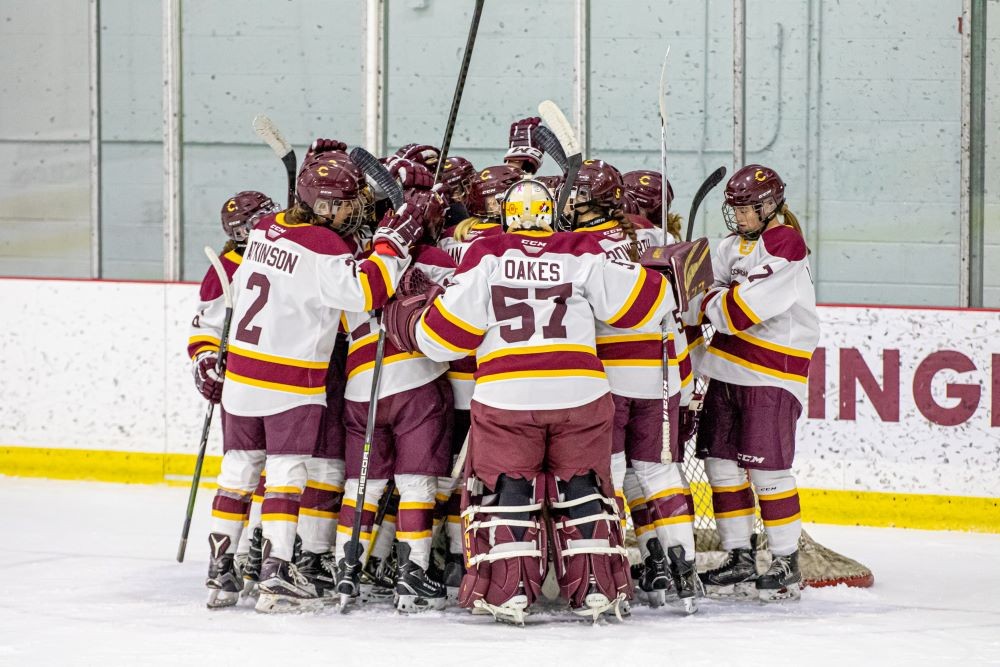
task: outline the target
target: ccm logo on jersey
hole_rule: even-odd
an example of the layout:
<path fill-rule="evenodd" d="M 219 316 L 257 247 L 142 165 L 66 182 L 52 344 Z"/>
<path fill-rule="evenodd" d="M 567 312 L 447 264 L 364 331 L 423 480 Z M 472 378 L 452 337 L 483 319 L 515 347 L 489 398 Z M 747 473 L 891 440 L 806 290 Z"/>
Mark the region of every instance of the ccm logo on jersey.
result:
<path fill-rule="evenodd" d="M 531 284 L 541 282 L 561 283 L 563 279 L 563 266 L 561 262 L 531 258 L 509 258 L 503 260 L 503 277 L 511 282 Z"/>
<path fill-rule="evenodd" d="M 292 275 L 300 258 L 299 254 L 254 239 L 244 253 L 244 261 L 257 262 Z"/>

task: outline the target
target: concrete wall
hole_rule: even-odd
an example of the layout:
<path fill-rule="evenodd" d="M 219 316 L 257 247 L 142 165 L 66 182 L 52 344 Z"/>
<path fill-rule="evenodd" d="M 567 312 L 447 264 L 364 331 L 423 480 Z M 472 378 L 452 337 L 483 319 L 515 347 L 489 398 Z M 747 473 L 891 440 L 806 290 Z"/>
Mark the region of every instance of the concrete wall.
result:
<path fill-rule="evenodd" d="M 786 178 L 790 206 L 803 220 L 814 252 L 818 297 L 829 302 L 957 305 L 961 43 L 957 27 L 962 0 L 850 3 L 827 0 L 748 1 L 748 159 L 772 164 Z M 268 112 L 302 155 L 310 139 L 322 134 L 358 144 L 363 136 L 363 3 L 346 0 L 261 4 L 248 13 L 243 2 L 227 0 L 183 5 L 184 171 L 184 277 L 197 280 L 202 271 L 201 246 L 218 242 L 218 207 L 235 190 L 255 188 L 280 199 L 285 183 L 282 168 L 249 128 L 254 113 Z M 85 276 L 88 268 L 87 45 L 85 6 L 65 0 L 4 3 L 0 34 L 9 43 L 50 42 L 52 48 L 8 50 L 0 73 L 0 91 L 8 101 L 0 115 L 0 274 Z M 588 134 L 591 154 L 605 157 L 624 169 L 659 166 L 657 84 L 664 48 L 671 45 L 668 108 L 669 171 L 677 193 L 674 209 L 686 215 L 692 194 L 707 172 L 732 160 L 731 1 L 639 0 L 632 2 L 590 2 Z M 159 3 L 101 2 L 104 272 L 107 277 L 159 278 L 162 273 L 161 17 Z M 506 0 L 486 7 L 453 145 L 480 167 L 500 161 L 510 120 L 532 113 L 544 97 L 572 109 L 575 1 Z M 415 140 L 439 143 L 467 29 L 471 4 L 445 0 L 388 0 L 387 149 Z M 990 77 L 987 93 L 987 302 L 1000 306 L 1000 155 L 997 77 Z M 716 238 L 723 234 L 719 191 L 706 201 L 695 231 Z M 1000 52 L 1000 17 L 988 24 L 991 72 Z"/>

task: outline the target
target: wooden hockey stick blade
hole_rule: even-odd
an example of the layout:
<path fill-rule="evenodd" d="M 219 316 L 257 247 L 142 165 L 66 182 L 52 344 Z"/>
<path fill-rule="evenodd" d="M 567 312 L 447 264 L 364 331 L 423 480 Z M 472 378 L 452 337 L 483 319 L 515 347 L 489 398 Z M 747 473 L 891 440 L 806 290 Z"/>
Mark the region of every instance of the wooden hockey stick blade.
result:
<path fill-rule="evenodd" d="M 566 172 L 568 168 L 568 160 L 563 148 L 558 139 L 548 127 L 544 126 L 538 126 L 535 131 L 535 135 L 544 153 L 552 157 L 559 167 L 561 171 Z"/>
<path fill-rule="evenodd" d="M 582 153 L 574 130 L 565 115 L 553 101 L 545 100 L 539 104 L 538 109 L 539 113 L 546 125 L 550 127 L 562 146 L 566 155 L 570 156 Z"/>
<path fill-rule="evenodd" d="M 363 148 L 357 147 L 350 151 L 350 157 L 365 174 L 371 177 L 392 203 L 393 208 L 397 209 L 404 204 L 403 191 L 398 182 L 393 178 L 382 164 L 369 152 Z"/>
<path fill-rule="evenodd" d="M 219 258 L 214 249 L 209 246 L 205 246 L 203 250 L 210 262 L 218 277 L 223 293 L 226 308 L 232 308 L 233 304 L 232 297 L 232 290 L 229 278 Z"/>
<path fill-rule="evenodd" d="M 293 152 L 290 144 L 285 140 L 269 117 L 263 114 L 260 114 L 254 117 L 252 124 L 255 131 L 272 149 L 278 157 L 284 160 L 287 155 Z"/>
<path fill-rule="evenodd" d="M 690 241 L 693 233 L 695 216 L 702 202 L 709 192 L 721 182 L 726 175 L 727 171 L 725 166 L 722 166 L 709 175 L 697 190 L 692 202 L 686 232 L 685 241 Z"/>

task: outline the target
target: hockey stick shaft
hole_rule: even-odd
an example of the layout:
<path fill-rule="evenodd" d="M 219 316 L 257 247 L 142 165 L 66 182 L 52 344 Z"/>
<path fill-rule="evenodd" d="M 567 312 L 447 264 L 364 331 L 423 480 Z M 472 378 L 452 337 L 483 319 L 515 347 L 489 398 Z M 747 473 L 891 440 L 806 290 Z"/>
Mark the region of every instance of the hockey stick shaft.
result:
<path fill-rule="evenodd" d="M 181 537 L 176 557 L 178 562 L 183 562 L 190 530 L 198 488 L 200 481 L 215 404 L 209 401 L 206 411 L 195 465 Z M 219 352 L 216 364 L 216 372 L 220 378 L 224 377 L 228 347 L 228 337 L 233 311 L 231 288 L 228 276 L 218 257 L 211 247 L 205 247 L 204 250 L 216 273 L 222 287 L 226 308 L 221 335 Z"/>
<path fill-rule="evenodd" d="M 669 236 L 667 221 L 669 213 L 667 159 L 667 146 L 666 123 L 667 114 L 665 97 L 666 91 L 667 59 L 670 50 L 668 46 L 664 56 L 659 87 L 659 107 L 661 138 L 661 211 L 662 218 L 661 223 L 662 241 L 663 245 L 667 245 Z"/>
<path fill-rule="evenodd" d="M 374 518 L 369 544 L 361 561 L 363 567 L 366 565 L 374 549 L 376 543 L 393 494 L 395 490 L 395 481 L 391 478 L 387 483 Z"/>
<path fill-rule="evenodd" d="M 404 203 L 404 193 L 399 184 L 377 158 L 363 148 L 358 147 L 350 150 L 350 156 L 353 162 L 367 175 L 371 177 L 392 203 L 394 209 L 398 209 Z"/>
<path fill-rule="evenodd" d="M 540 125 L 535 131 L 536 138 L 543 151 L 553 159 L 564 173 L 567 171 L 569 166 L 567 157 L 558 139 L 549 128 Z"/>
<path fill-rule="evenodd" d="M 434 183 L 440 182 L 441 172 L 449 151 L 459 108 L 464 90 L 466 80 L 485 0 L 476 0 L 471 23 L 468 34 L 458 79 L 454 93 L 451 105 L 435 173 Z"/>
<path fill-rule="evenodd" d="M 567 167 L 563 184 L 560 190 L 556 210 L 556 215 L 563 216 L 565 206 L 583 161 L 582 152 L 573 129 L 568 120 L 556 104 L 550 100 L 545 100 L 538 105 L 539 114 L 544 121 L 552 130 L 567 155 Z"/>
<path fill-rule="evenodd" d="M 692 205 L 690 210 L 686 232 L 685 241 L 691 241 L 693 233 L 695 217 L 701 204 L 709 192 L 721 182 L 727 173 L 725 166 L 721 166 L 707 177 L 698 189 L 692 201 Z"/>

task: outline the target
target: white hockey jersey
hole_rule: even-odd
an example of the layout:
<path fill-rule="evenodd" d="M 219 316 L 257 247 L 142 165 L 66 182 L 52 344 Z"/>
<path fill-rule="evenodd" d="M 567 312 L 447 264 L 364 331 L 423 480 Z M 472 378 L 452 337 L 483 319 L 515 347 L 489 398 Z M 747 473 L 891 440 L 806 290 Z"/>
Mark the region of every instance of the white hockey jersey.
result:
<path fill-rule="evenodd" d="M 594 316 L 618 328 L 632 329 L 662 318 L 672 302 L 666 279 L 635 264 L 608 259 L 596 238 L 584 234 L 519 231 L 480 240 L 469 247 L 451 285 L 426 311 L 415 330 L 419 347 L 429 357 L 442 360 L 457 359 L 476 349 L 477 364 L 474 400 L 499 409 L 559 409 L 584 405 L 611 391 L 596 348 Z"/>
<path fill-rule="evenodd" d="M 477 240 L 503 234 L 503 229 L 499 223 L 481 221 L 472 225 L 464 239 L 460 240 L 455 237 L 457 225 L 445 229 L 437 245 L 451 256 L 456 265 L 460 264 L 468 247 Z M 449 362 L 448 378 L 453 391 L 455 409 L 464 410 L 469 410 L 475 386 L 474 374 L 476 370 L 475 354 L 473 353 L 465 357 Z"/>
<path fill-rule="evenodd" d="M 285 223 L 283 212 L 263 218 L 250 233 L 243 259 L 234 276 L 234 313 L 229 336 L 229 354 L 222 403 L 228 413 L 247 416 L 267 416 L 305 404 L 326 404 L 326 377 L 342 311 L 365 311 L 384 306 L 410 260 L 378 255 L 362 261 L 355 259 L 348 244 L 330 229 L 313 225 Z"/>
<path fill-rule="evenodd" d="M 347 364 L 347 383 L 345 393 L 345 400 L 364 402 L 370 401 L 374 366 L 376 356 L 378 335 L 378 321 L 368 313 L 344 313 L 345 328 L 350 331 Z M 418 352 L 410 353 L 398 349 L 386 337 L 379 389 L 380 399 L 426 384 L 448 371 L 448 364 L 440 361 L 435 361 Z M 449 256 L 436 246 L 418 245 L 411 250 L 412 267 L 419 269 L 437 284 L 445 285 L 454 273 L 456 266 Z"/>
<path fill-rule="evenodd" d="M 805 241 L 793 227 L 778 225 L 764 232 L 757 241 L 747 241 L 734 234 L 724 239 L 713 256 L 715 286 L 704 295 L 699 310 L 717 330 L 697 371 L 711 378 L 741 385 L 781 387 L 788 390 L 805 404 L 809 363 L 819 338 L 818 314 Z"/>
<path fill-rule="evenodd" d="M 209 266 L 200 286 L 197 312 L 191 323 L 187 349 L 189 357 L 193 359 L 201 352 L 210 351 L 218 352 L 220 345 L 225 316 L 225 303 L 222 287 L 217 274 L 213 267 Z M 230 250 L 219 255 L 221 263 L 230 283 L 243 258 L 236 250 Z"/>

